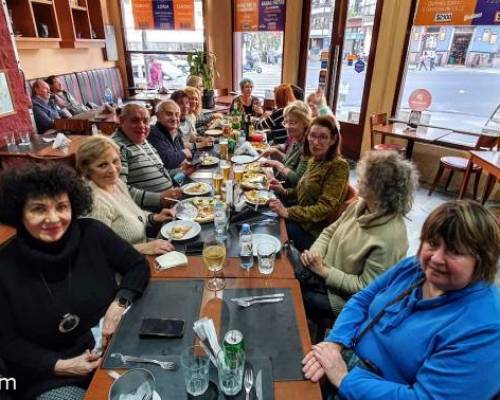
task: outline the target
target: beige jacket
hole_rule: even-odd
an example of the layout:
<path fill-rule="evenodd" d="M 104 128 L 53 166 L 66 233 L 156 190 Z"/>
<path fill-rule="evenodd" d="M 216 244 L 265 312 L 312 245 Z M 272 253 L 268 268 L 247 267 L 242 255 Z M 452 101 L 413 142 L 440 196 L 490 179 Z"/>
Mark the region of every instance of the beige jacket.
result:
<path fill-rule="evenodd" d="M 402 216 L 398 215 L 383 215 L 369 212 L 363 199 L 359 200 L 349 206 L 339 219 L 323 230 L 321 234 L 310 249 L 320 251 L 326 266 L 331 269 L 326 279 L 329 299 L 333 311 L 337 316 L 348 298 L 364 288 L 387 269 L 395 264 L 405 256 L 409 246 L 406 226 Z"/>

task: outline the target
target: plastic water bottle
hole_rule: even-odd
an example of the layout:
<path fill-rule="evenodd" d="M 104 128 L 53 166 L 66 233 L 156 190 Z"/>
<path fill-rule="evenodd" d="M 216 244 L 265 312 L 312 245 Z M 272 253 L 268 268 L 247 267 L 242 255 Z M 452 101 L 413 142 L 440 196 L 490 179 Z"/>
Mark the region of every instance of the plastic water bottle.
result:
<path fill-rule="evenodd" d="M 221 240 L 225 240 L 227 237 L 227 232 L 228 220 L 225 205 L 221 202 L 216 202 L 214 210 L 214 221 L 215 233 L 216 239 Z"/>
<path fill-rule="evenodd" d="M 104 92 L 105 102 L 108 104 L 112 104 L 113 102 L 113 94 L 110 88 L 108 87 L 106 87 Z"/>
<path fill-rule="evenodd" d="M 243 224 L 240 233 L 239 237 L 240 245 L 240 253 L 241 267 L 245 269 L 250 269 L 253 265 L 253 250 L 252 233 L 249 224 Z"/>

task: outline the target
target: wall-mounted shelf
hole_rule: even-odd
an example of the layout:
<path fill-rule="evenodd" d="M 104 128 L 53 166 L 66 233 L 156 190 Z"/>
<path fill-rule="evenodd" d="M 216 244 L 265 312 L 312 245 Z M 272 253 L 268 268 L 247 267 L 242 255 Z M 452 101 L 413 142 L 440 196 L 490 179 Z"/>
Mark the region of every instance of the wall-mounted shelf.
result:
<path fill-rule="evenodd" d="M 60 46 L 61 39 L 57 38 L 42 38 L 34 37 L 36 38 L 30 37 L 17 37 L 15 38 L 17 49 L 29 49 L 52 48 L 59 48 Z"/>

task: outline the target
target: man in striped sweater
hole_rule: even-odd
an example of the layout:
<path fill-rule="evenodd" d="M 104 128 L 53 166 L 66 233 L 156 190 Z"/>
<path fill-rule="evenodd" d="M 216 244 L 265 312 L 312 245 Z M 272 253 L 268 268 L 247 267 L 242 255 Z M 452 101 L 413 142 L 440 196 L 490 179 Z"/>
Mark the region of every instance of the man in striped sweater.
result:
<path fill-rule="evenodd" d="M 150 119 L 148 110 L 141 105 L 130 103 L 123 107 L 120 117 L 120 128 L 113 134 L 112 139 L 119 145 L 122 166 L 120 177 L 128 186 L 130 194 L 136 203 L 142 208 L 152 210 L 157 210 L 171 205 L 171 201 L 165 198 L 179 198 L 182 194 L 180 188 L 173 188 L 173 182 L 167 170 L 164 166 L 156 150 L 147 140 L 150 130 Z"/>

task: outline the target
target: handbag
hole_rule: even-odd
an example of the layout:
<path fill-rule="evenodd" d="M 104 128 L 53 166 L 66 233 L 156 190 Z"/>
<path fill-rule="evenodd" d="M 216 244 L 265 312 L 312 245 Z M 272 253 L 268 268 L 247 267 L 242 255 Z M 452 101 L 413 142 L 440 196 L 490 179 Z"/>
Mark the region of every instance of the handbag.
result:
<path fill-rule="evenodd" d="M 324 279 L 313 272 L 309 269 L 305 267 L 300 258 L 300 253 L 291 240 L 289 240 L 284 243 L 283 249 L 284 248 L 288 256 L 294 270 L 295 278 L 303 285 L 317 292 L 326 294 L 327 292 L 326 285 Z"/>

